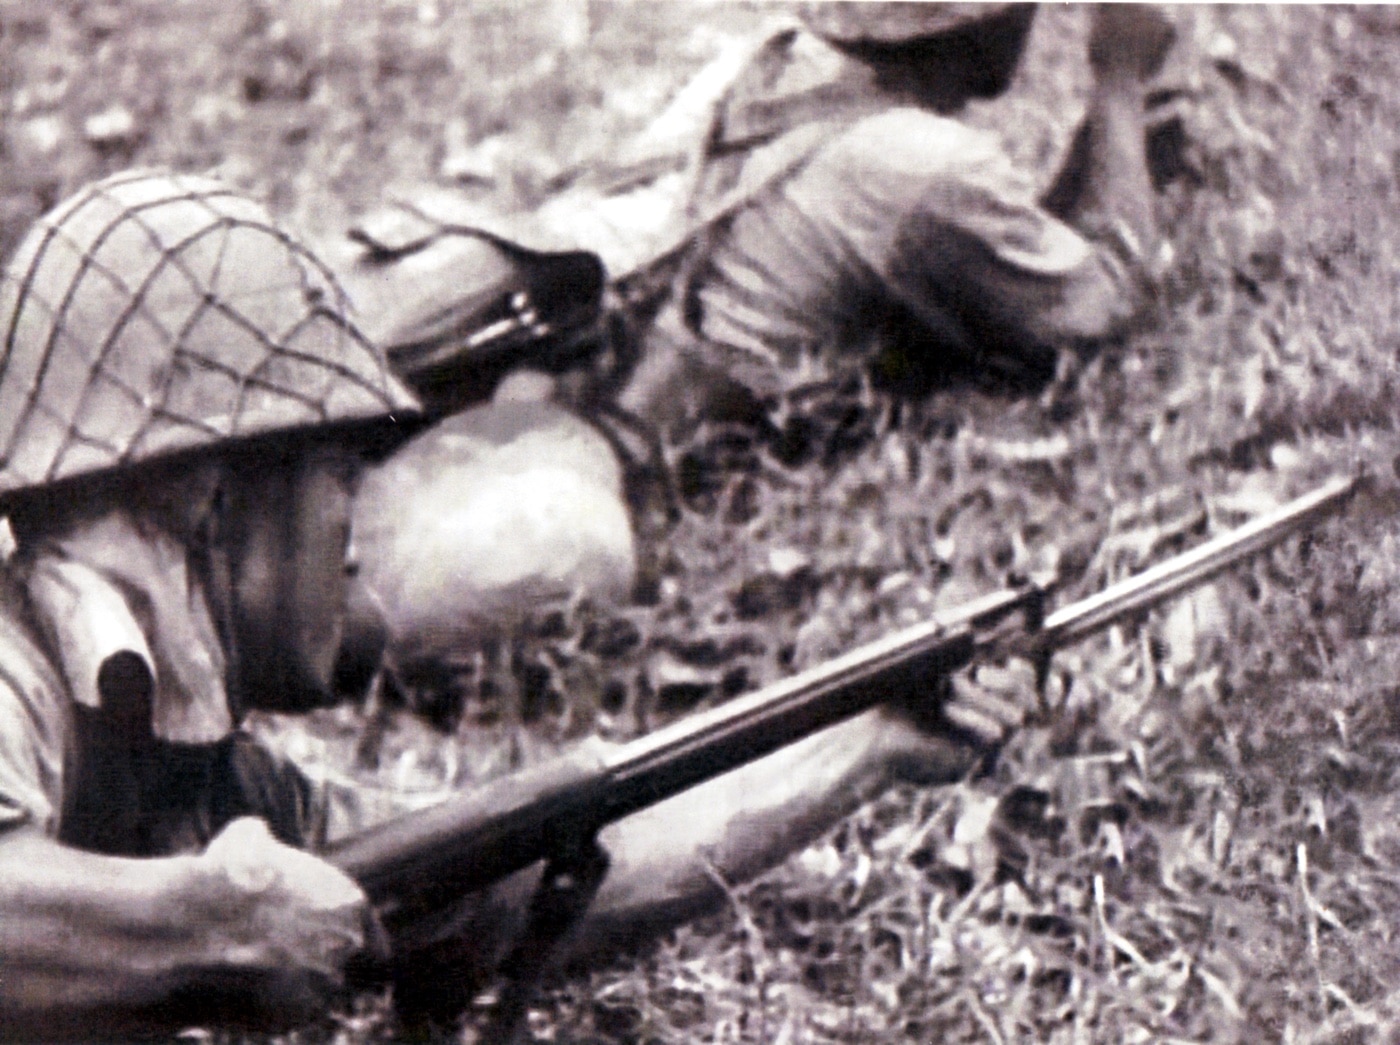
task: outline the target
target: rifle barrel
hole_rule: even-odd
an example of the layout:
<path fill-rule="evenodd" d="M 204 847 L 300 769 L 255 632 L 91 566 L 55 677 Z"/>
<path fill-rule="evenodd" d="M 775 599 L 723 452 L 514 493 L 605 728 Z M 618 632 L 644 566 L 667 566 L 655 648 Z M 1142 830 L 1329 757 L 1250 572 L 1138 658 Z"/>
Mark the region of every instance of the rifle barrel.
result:
<path fill-rule="evenodd" d="M 329 845 L 322 855 L 356 879 L 387 916 L 389 907 L 419 911 L 447 891 L 460 896 L 528 865 L 624 816 L 748 762 L 887 699 L 894 685 L 906 686 L 961 666 L 972 653 L 974 633 L 1041 601 L 1041 589 L 1028 585 L 993 593 L 947 614 L 905 629 L 828 662 L 626 744 L 598 764 L 586 765 L 566 759 L 499 778 L 433 806 L 401 816 Z"/>
<path fill-rule="evenodd" d="M 606 763 L 613 784 L 612 813 L 619 816 L 647 805 L 659 787 L 671 794 L 772 752 L 801 737 L 838 722 L 887 700 L 897 682 L 907 687 L 927 685 L 930 679 L 963 666 L 972 655 L 977 634 L 1016 613 L 1037 610 L 1045 592 L 1033 583 L 992 593 L 952 612 L 906 628 L 720 706 L 679 721 L 622 746 Z"/>

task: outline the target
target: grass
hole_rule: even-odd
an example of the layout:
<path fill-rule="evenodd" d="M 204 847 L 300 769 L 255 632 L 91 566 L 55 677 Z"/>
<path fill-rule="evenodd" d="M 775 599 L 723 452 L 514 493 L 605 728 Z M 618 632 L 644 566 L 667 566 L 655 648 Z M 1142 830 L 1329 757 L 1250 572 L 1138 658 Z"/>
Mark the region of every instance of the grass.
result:
<path fill-rule="evenodd" d="M 1396 414 L 1400 134 L 1400 18 L 1392 9 L 1261 6 L 1173 8 L 1181 42 L 1163 80 L 1180 121 L 1176 173 L 1157 200 L 1170 244 L 1152 327 L 1035 402 L 948 393 L 896 412 L 877 399 L 866 405 L 877 437 L 830 463 L 759 476 L 723 471 L 711 511 L 689 513 L 672 535 L 661 605 L 649 608 L 563 607 L 481 662 L 462 682 L 475 710 L 453 736 L 395 731 L 384 758 L 401 786 L 435 786 L 483 763 L 507 736 L 519 755 L 591 729 L 624 737 L 689 708 L 684 698 L 667 703 L 645 680 L 661 648 L 706 654 L 752 686 L 999 584 L 1010 571 L 1059 561 L 1084 593 L 1302 490 L 1329 473 L 1365 466 L 1377 488 L 1357 509 L 1141 624 L 1125 625 L 1057 657 L 1051 689 L 1056 714 L 1017 737 L 991 775 L 937 792 L 902 790 L 879 800 L 760 882 L 729 888 L 727 909 L 658 943 L 650 953 L 551 987 L 530 1016 L 538 1040 L 620 1042 L 1115 1041 L 1386 1042 L 1400 1036 L 1400 882 L 1397 551 Z M 295 5 L 132 1 L 41 6 L 0 1 L 0 248 L 7 249 L 39 210 L 95 174 L 134 162 L 217 167 L 320 236 L 397 182 L 433 176 L 464 145 L 504 134 L 512 145 L 508 193 L 527 204 L 560 172 L 627 135 L 717 49 L 773 12 L 758 4 L 513 4 L 337 0 Z M 1014 96 L 973 116 L 1003 129 L 1022 161 L 1048 173 L 1083 98 L 1082 9 L 1047 9 Z M 373 1005 L 309 1033 L 350 1043 L 390 1038 L 381 1010 Z M 304 740 L 331 759 L 355 743 L 363 723 L 345 711 Z M 84 122 L 120 108 L 132 118 L 129 134 L 90 142 Z M 809 583 L 762 587 L 775 558 L 797 551 Z M 485 713 L 515 724 L 529 705 L 532 724 L 470 729 Z"/>

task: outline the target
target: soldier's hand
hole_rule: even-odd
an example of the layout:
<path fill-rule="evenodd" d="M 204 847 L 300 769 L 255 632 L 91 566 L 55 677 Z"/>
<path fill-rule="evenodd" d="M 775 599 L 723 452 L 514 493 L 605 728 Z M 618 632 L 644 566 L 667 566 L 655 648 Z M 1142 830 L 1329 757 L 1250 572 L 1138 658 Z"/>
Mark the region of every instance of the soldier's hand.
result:
<path fill-rule="evenodd" d="M 1025 722 L 1036 701 L 1034 672 L 1029 664 L 1014 662 L 1006 667 L 984 666 L 940 680 L 937 692 L 912 693 L 881 709 L 886 731 L 884 753 L 891 773 L 898 780 L 925 785 L 949 782 L 964 776 L 998 748 Z"/>
<path fill-rule="evenodd" d="M 374 941 L 367 901 L 359 885 L 324 860 L 276 841 L 261 820 L 245 817 L 230 824 L 209 844 L 201 858 L 211 887 L 194 914 L 208 921 L 207 979 L 213 989 L 233 996 L 223 1004 L 247 1004 L 247 1011 L 234 1014 L 239 1022 L 262 1028 L 291 1027 L 323 1015 L 344 993 L 346 962 Z"/>
<path fill-rule="evenodd" d="M 1012 732 L 1022 726 L 1033 707 L 1035 696 L 1035 672 L 1027 661 L 1014 661 L 1006 665 L 980 665 L 949 679 L 950 697 L 941 709 L 945 719 L 980 744 L 989 748 L 999 746 L 1007 740 Z"/>
<path fill-rule="evenodd" d="M 1127 3 L 1103 3 L 1095 8 L 1088 53 L 1091 68 L 1098 75 L 1127 75 L 1139 80 L 1145 80 L 1155 75 L 1160 69 L 1175 40 L 1175 29 L 1160 9 L 1152 5 Z"/>

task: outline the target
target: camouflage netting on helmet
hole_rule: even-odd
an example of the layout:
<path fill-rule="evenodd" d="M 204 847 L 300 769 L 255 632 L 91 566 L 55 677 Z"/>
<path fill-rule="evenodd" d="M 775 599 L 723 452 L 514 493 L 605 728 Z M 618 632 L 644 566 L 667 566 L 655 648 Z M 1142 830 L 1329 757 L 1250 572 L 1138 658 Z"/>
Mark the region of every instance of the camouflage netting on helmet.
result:
<path fill-rule="evenodd" d="M 138 170 L 112 177 L 84 189 L 35 223 L 0 280 L 0 495 L 195 448 L 272 433 L 416 412 L 416 401 L 391 373 L 382 353 L 360 334 L 345 313 L 345 298 L 328 270 L 274 223 L 263 207 L 210 178 Z"/>

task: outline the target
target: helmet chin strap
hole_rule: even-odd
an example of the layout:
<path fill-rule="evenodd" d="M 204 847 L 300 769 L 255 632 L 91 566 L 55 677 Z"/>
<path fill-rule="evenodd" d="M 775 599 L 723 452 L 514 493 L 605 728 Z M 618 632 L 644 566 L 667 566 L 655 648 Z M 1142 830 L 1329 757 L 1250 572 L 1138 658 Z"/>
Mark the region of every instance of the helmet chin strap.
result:
<path fill-rule="evenodd" d="M 294 638 L 288 638 L 299 624 L 292 597 L 298 576 L 296 538 L 290 493 L 298 478 L 294 468 L 253 458 L 224 467 L 203 527 L 201 568 L 207 577 L 211 610 L 227 654 L 227 686 L 234 719 L 241 719 L 250 710 L 290 711 L 305 710 L 330 703 L 330 679 L 314 679 L 300 664 Z M 276 559 L 262 564 L 272 579 L 271 588 L 254 597 L 244 591 L 244 578 L 255 554 Z"/>
<path fill-rule="evenodd" d="M 241 722 L 248 709 L 243 690 L 240 648 L 234 623 L 235 602 L 228 502 L 226 470 L 220 468 L 217 484 L 211 488 L 202 512 L 191 531 L 188 546 L 191 569 L 203 582 L 210 613 L 225 653 L 225 682 L 230 710 L 235 722 Z"/>

